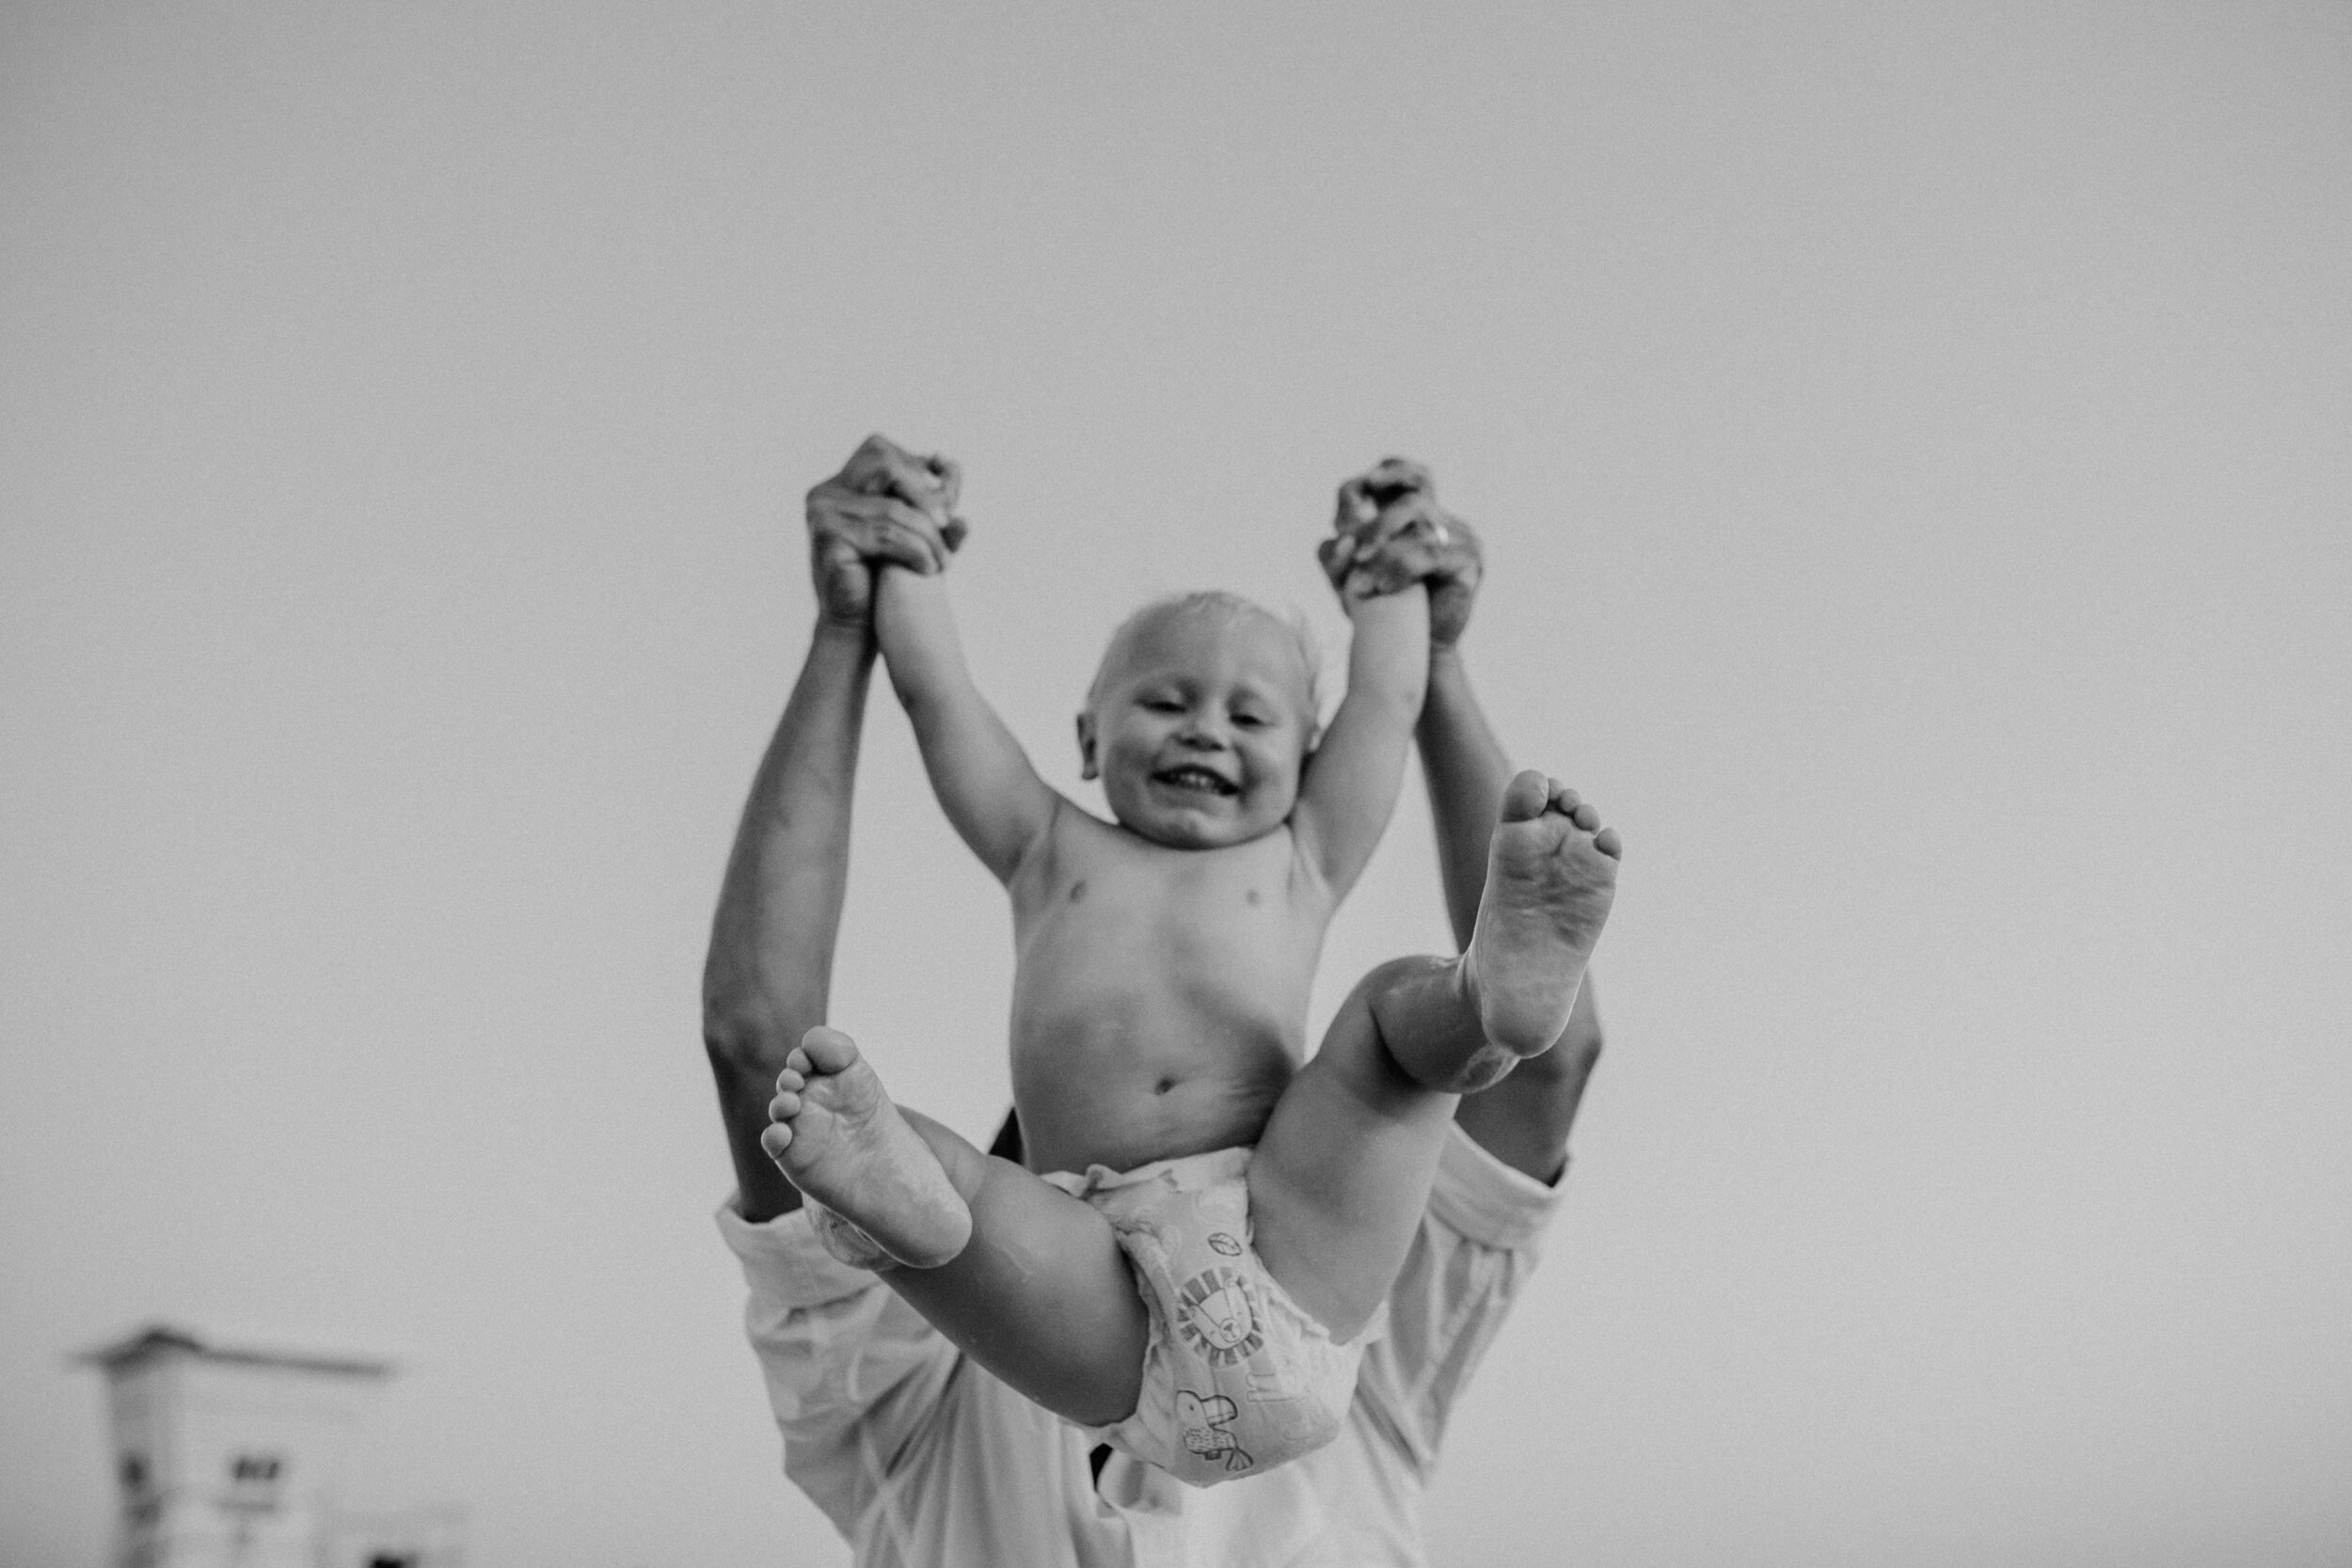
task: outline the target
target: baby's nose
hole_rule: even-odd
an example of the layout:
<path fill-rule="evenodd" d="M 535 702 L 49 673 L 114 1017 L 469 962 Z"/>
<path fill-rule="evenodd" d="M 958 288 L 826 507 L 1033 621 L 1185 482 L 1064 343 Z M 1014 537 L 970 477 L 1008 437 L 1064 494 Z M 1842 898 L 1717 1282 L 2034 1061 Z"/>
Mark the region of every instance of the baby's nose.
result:
<path fill-rule="evenodd" d="M 1179 732 L 1178 739 L 1184 744 L 1201 749 L 1214 749 L 1224 746 L 1226 739 L 1222 727 L 1208 718 L 1195 717 L 1188 720 Z"/>

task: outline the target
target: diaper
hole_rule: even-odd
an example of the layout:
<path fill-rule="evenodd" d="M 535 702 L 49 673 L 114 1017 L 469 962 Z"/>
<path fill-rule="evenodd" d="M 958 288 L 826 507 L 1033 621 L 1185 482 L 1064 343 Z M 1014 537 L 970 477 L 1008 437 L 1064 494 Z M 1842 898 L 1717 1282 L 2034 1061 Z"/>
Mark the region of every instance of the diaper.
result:
<path fill-rule="evenodd" d="M 1336 1435 L 1348 1413 L 1366 1335 L 1342 1346 L 1275 1283 L 1251 1245 L 1246 1173 L 1251 1150 L 1233 1148 L 1116 1172 L 1095 1165 L 1085 1174 L 1049 1173 L 1043 1180 L 1094 1206 L 1111 1223 L 1150 1315 L 1139 1404 L 1129 1418 L 1111 1426 L 1087 1429 L 1091 1436 L 1198 1487 L 1264 1471 L 1322 1447 Z"/>

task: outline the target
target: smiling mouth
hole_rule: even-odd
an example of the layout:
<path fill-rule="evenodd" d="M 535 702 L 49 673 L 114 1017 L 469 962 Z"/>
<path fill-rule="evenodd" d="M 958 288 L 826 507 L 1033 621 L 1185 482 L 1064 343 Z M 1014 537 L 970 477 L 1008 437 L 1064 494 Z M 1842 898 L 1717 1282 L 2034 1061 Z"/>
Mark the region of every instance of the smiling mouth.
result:
<path fill-rule="evenodd" d="M 1188 765 L 1157 771 L 1152 776 L 1155 782 L 1179 790 L 1224 798 L 1238 796 L 1238 786 L 1204 768 Z"/>

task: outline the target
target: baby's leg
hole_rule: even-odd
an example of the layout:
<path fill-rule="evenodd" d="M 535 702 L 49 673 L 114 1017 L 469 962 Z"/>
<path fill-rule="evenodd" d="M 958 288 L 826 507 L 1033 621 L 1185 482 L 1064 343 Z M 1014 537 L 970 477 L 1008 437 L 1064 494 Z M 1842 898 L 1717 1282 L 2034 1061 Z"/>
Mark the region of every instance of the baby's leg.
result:
<path fill-rule="evenodd" d="M 1342 1339 L 1354 1336 L 1387 1294 L 1421 1219 L 1459 1093 L 1490 1085 L 1519 1060 L 1548 1049 L 1565 1028 L 1613 895 L 1618 839 L 1575 794 L 1527 771 L 1505 793 L 1470 950 L 1456 959 L 1407 958 L 1379 966 L 1360 983 L 1336 1016 L 1320 1051 L 1285 1090 L 1252 1157 L 1249 1180 L 1254 1244 L 1270 1272 L 1298 1304 Z"/>
<path fill-rule="evenodd" d="M 821 1027 L 809 1032 L 782 1076 L 762 1146 L 806 1196 L 859 1227 L 905 1266 L 883 1266 L 878 1275 L 964 1351 L 1016 1390 L 1057 1414 L 1091 1426 L 1123 1419 L 1136 1406 L 1147 1332 L 1146 1311 L 1110 1226 L 1097 1211 L 1009 1162 L 991 1157 L 931 1119 L 896 1107 L 848 1036 Z"/>
<path fill-rule="evenodd" d="M 1462 1094 L 1489 1086 L 1519 1060 L 1548 1051 L 1565 1029 L 1613 898 L 1620 846 L 1615 830 L 1601 828 L 1597 812 L 1572 790 L 1530 769 L 1516 776 L 1505 791 L 1489 847 L 1489 865 L 1469 949 L 1459 958 L 1402 969 L 1373 999 L 1383 1039 L 1407 1075 L 1426 1087 Z"/>

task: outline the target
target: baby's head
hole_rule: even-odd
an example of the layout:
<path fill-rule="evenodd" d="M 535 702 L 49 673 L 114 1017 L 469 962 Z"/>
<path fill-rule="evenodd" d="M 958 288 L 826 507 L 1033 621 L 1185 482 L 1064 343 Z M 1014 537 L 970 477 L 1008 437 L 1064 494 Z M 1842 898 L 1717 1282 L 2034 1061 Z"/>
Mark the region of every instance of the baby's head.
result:
<path fill-rule="evenodd" d="M 1120 824 L 1153 842 L 1189 849 L 1217 847 L 1256 838 L 1287 821 L 1295 802 L 1303 764 L 1317 739 L 1317 654 L 1309 632 L 1234 594 L 1205 591 L 1157 601 L 1136 612 L 1115 631 L 1076 722 L 1084 777 L 1102 779 L 1111 811 Z"/>

